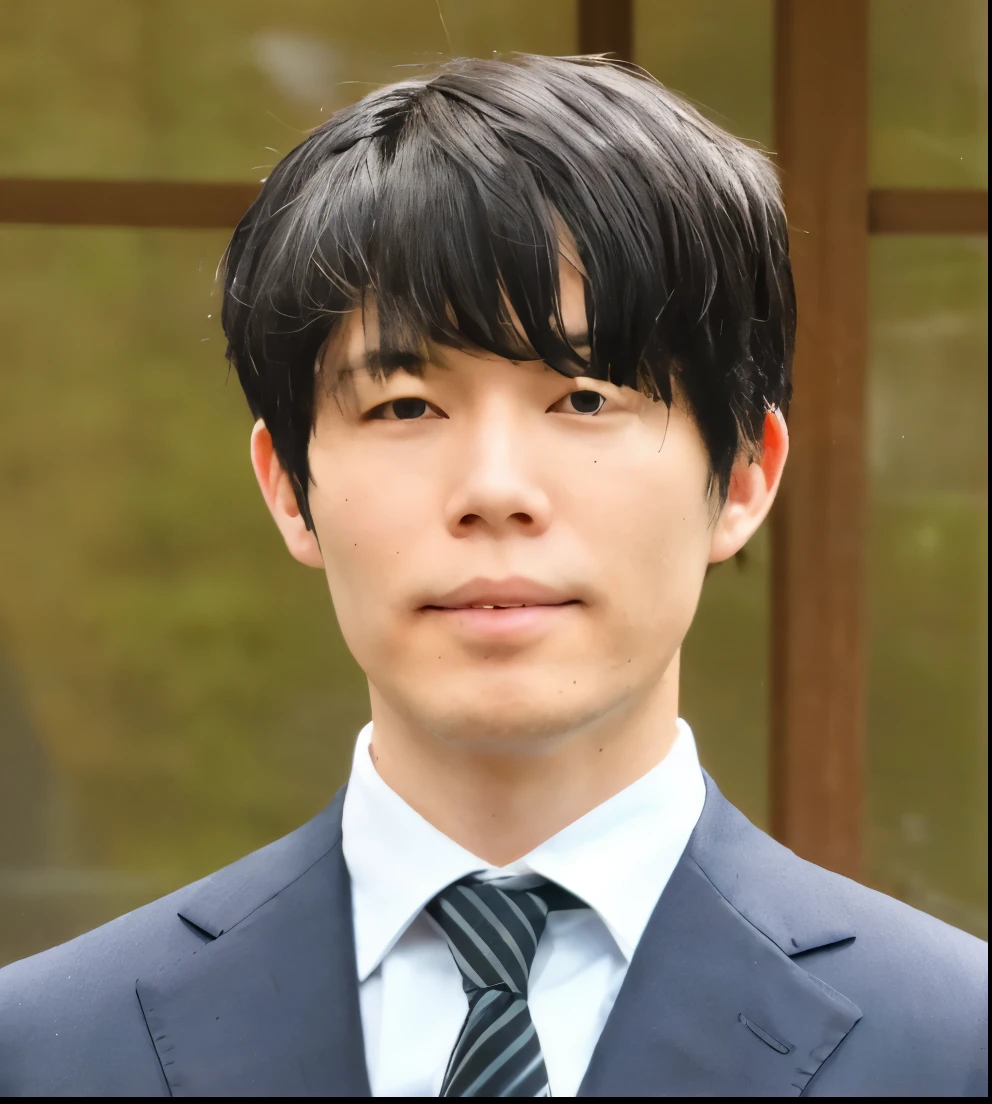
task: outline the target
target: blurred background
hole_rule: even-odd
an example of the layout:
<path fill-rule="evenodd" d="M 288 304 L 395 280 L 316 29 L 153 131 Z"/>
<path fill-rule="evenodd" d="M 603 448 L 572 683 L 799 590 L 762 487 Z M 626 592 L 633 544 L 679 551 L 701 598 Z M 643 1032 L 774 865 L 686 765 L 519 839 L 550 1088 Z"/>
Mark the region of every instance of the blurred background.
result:
<path fill-rule="evenodd" d="M 806 0 L 805 9 L 846 13 L 818 49 L 833 71 L 804 62 L 820 37 L 788 0 L 363 0 L 0 0 L 0 964 L 45 948 L 216 869 L 299 825 L 324 805 L 347 776 L 355 733 L 369 716 L 365 682 L 339 636 L 323 576 L 290 560 L 258 494 L 248 459 L 249 410 L 224 360 L 215 272 L 231 229 L 269 168 L 332 110 L 444 57 L 518 50 L 554 54 L 610 50 L 634 60 L 736 134 L 786 156 L 782 126 L 829 145 L 832 129 L 864 133 L 863 150 L 810 184 L 835 215 L 851 193 L 857 273 L 834 269 L 854 343 L 839 412 L 846 452 L 828 432 L 820 455 L 798 440 L 797 474 L 783 510 L 821 510 L 812 470 L 835 476 L 828 529 L 851 503 L 851 538 L 835 558 L 827 541 L 822 563 L 762 530 L 742 563 L 712 572 L 685 653 L 682 713 L 694 727 L 704 766 L 749 818 L 819 862 L 841 816 L 847 858 L 831 864 L 977 935 L 987 933 L 987 4 L 970 0 Z M 809 659 L 796 639 L 832 639 L 834 618 L 847 635 L 842 677 Z M 797 228 L 814 259 L 836 239 L 813 224 Z M 823 577 L 851 600 L 802 605 Z M 797 404 L 819 360 L 797 361 Z M 812 403 L 793 429 L 798 438 L 824 404 Z M 809 690 L 807 722 L 789 706 Z M 838 770 L 817 770 L 825 745 Z M 811 173 L 797 154 L 795 188 Z M 823 322 L 825 293 L 807 308 Z"/>

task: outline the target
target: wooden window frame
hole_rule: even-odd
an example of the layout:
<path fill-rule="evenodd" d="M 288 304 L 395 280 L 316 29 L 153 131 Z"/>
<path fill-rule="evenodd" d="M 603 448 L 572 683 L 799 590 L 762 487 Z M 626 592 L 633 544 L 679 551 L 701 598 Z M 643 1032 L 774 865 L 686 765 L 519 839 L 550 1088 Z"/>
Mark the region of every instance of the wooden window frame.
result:
<path fill-rule="evenodd" d="M 177 229 L 232 229 L 258 193 L 258 186 L 251 183 L 95 179 L 7 178 L 0 178 L 0 223 L 60 226 Z M 900 234 L 987 235 L 987 191 L 979 189 L 886 189 L 867 191 L 867 232 L 874 234 Z"/>
<path fill-rule="evenodd" d="M 868 334 L 868 246 L 870 234 L 987 234 L 987 190 L 872 189 L 868 187 L 868 0 L 774 0 L 774 97 L 775 143 L 793 237 L 793 257 L 800 313 L 795 372 L 791 455 L 781 494 L 772 516 L 772 594 L 770 819 L 774 836 L 807 859 L 857 879 L 864 876 L 866 625 L 865 621 L 866 393 Z M 0 224 L 179 229 L 231 229 L 257 194 L 258 184 L 163 181 L 0 178 Z M 621 58 L 633 57 L 633 0 L 577 0 L 580 53 L 608 53 Z"/>
<path fill-rule="evenodd" d="M 866 706 L 868 631 L 866 616 L 867 459 L 868 293 L 869 241 L 872 234 L 987 234 L 987 190 L 869 189 L 869 0 L 774 0 L 774 109 L 776 149 L 792 236 L 792 250 L 799 308 L 790 462 L 772 518 L 772 602 L 770 816 L 773 835 L 803 857 L 858 880 L 865 880 Z"/>

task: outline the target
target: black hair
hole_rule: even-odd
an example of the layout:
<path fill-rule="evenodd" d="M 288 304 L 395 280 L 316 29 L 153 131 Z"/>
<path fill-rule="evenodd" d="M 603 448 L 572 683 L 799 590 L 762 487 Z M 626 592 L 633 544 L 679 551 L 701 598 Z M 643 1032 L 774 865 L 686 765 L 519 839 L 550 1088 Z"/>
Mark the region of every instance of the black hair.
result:
<path fill-rule="evenodd" d="M 379 318 L 380 371 L 430 343 L 543 362 L 567 376 L 586 375 L 637 388 L 670 405 L 676 385 L 698 427 L 710 457 L 711 485 L 725 498 L 733 463 L 743 450 L 752 458 L 760 452 L 765 411 L 789 406 L 795 311 L 786 222 L 774 169 L 762 153 L 720 129 L 641 69 L 596 57 L 550 57 L 521 54 L 504 59 L 457 59 L 424 76 L 381 88 L 327 119 L 277 165 L 235 231 L 226 255 L 222 320 L 229 351 L 253 415 L 264 419 L 280 462 L 292 479 L 308 527 L 309 443 L 313 429 L 319 354 L 344 311 L 374 303 Z M 582 264 L 591 351 L 582 357 L 567 341 L 561 319 L 559 269 L 563 230 L 570 236 Z"/>

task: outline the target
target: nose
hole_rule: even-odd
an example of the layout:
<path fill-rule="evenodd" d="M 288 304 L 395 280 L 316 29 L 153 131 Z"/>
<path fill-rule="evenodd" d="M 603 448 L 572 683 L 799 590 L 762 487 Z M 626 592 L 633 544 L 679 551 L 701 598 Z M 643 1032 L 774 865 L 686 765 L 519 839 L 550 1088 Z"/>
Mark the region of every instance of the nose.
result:
<path fill-rule="evenodd" d="M 541 480 L 533 435 L 511 417 L 494 415 L 466 426 L 466 435 L 456 443 L 457 454 L 451 459 L 454 483 L 446 510 L 449 529 L 457 538 L 482 533 L 498 537 L 516 534 L 534 536 L 545 532 L 551 520 L 551 502 Z"/>

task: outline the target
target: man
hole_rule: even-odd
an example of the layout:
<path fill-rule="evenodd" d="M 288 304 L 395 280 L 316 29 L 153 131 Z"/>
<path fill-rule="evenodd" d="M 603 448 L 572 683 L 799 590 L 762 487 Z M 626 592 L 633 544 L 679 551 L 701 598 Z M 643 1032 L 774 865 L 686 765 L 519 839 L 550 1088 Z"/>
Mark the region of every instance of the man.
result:
<path fill-rule="evenodd" d="M 264 499 L 293 557 L 325 573 L 343 635 L 369 679 L 372 721 L 358 737 L 350 784 L 310 824 L 228 868 L 74 941 L 0 972 L 0 1087 L 8 1094 L 252 1095 L 983 1095 L 986 1090 L 986 944 L 797 857 L 746 822 L 699 767 L 692 733 L 678 715 L 678 657 L 709 566 L 736 554 L 768 514 L 785 464 L 795 314 L 784 215 L 769 164 L 642 74 L 598 59 L 456 61 L 433 76 L 384 88 L 330 119 L 279 164 L 235 233 L 226 260 L 224 323 L 231 355 L 255 418 L 251 458 Z"/>

